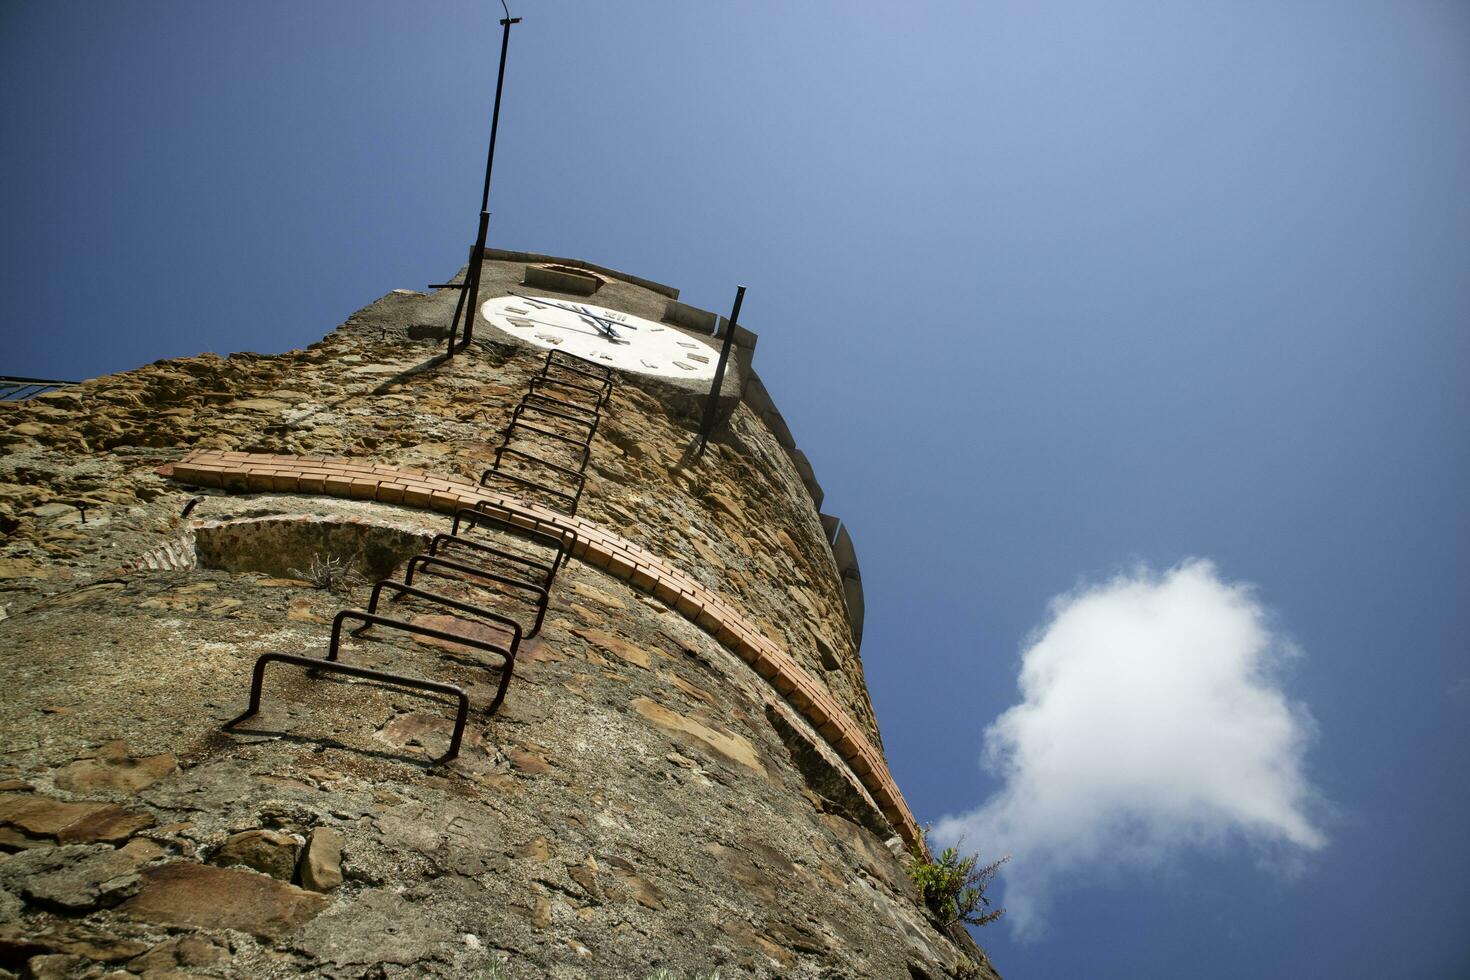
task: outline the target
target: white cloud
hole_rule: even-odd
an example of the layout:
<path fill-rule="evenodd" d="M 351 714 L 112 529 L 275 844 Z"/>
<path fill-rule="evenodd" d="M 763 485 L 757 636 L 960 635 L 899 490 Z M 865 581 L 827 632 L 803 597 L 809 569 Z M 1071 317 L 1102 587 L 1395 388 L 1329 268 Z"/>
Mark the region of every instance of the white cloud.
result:
<path fill-rule="evenodd" d="M 1295 650 L 1271 629 L 1268 616 L 1248 585 L 1222 582 L 1209 561 L 1191 560 L 1161 575 L 1142 569 L 1052 600 L 1049 622 L 1028 640 L 1019 675 L 1022 702 L 1005 711 L 985 732 L 985 766 L 1005 781 L 1001 790 L 974 811 L 946 818 L 934 829 L 937 842 L 961 839 L 988 859 L 1009 852 L 1002 899 L 1015 932 L 1024 939 L 1042 931 L 1050 896 L 1065 883 L 1139 867 L 1157 869 L 1189 850 L 1245 846 L 1289 863 L 1327 843 L 1311 814 L 1320 801 L 1302 771 L 1303 752 L 1315 730 L 1305 706 L 1288 700 L 1278 685 L 1277 669 Z"/>

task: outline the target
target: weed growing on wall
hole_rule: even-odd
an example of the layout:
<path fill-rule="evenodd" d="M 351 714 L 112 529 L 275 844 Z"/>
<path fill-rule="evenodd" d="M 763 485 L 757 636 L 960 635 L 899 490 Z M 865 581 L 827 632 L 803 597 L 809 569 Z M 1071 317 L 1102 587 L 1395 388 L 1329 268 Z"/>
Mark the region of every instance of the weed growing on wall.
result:
<path fill-rule="evenodd" d="M 357 556 L 345 560 L 336 556 L 315 554 L 312 558 L 310 568 L 304 570 L 295 568 L 291 569 L 292 574 L 311 583 L 314 587 L 338 593 L 350 592 L 353 587 L 362 583 L 363 579 L 356 571 L 354 565 Z"/>
<path fill-rule="evenodd" d="M 1008 860 L 1008 856 L 978 868 L 978 855 L 961 856 L 957 847 L 946 848 L 935 858 L 930 858 L 921 842 L 912 849 L 909 872 L 918 890 L 919 898 L 945 928 L 959 921 L 971 925 L 984 926 L 1000 918 L 1006 910 L 992 907 L 986 891 L 1001 866 Z"/>

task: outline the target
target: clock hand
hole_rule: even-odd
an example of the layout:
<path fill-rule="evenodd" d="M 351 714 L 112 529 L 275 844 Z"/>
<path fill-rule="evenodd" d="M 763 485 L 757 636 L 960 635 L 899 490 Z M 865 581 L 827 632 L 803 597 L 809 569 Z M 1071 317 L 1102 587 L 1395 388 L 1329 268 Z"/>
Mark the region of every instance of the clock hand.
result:
<path fill-rule="evenodd" d="M 594 314 L 584 306 L 566 304 L 545 298 L 533 297 L 511 291 L 512 295 L 527 301 L 545 306 L 551 306 L 575 313 L 592 323 L 609 339 L 616 343 L 629 343 L 618 338 L 617 333 L 612 328 L 613 323 L 624 329 L 637 330 L 636 326 Z"/>
<path fill-rule="evenodd" d="M 593 336 L 601 336 L 601 333 L 592 333 L 575 328 L 563 323 L 542 321 L 529 317 L 515 316 L 506 318 L 516 320 L 529 324 L 550 329 L 561 330 Z"/>
<path fill-rule="evenodd" d="M 602 318 L 597 317 L 584 307 L 580 307 L 578 314 L 584 322 L 590 323 L 600 331 L 606 339 L 613 343 L 626 345 L 631 342 L 622 339 L 613 327 Z"/>

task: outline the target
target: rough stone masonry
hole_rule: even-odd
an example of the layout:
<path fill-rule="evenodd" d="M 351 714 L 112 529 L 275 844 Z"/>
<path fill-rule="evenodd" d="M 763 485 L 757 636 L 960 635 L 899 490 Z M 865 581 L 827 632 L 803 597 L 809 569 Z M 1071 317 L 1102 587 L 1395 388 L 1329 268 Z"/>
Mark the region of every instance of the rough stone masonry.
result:
<path fill-rule="evenodd" d="M 460 757 L 441 765 L 453 714 L 442 697 L 285 668 L 268 676 L 262 712 L 245 727 L 221 729 L 243 709 L 254 659 L 268 650 L 323 657 L 334 612 L 365 605 L 369 588 L 449 528 L 442 501 L 312 483 L 296 475 L 304 458 L 420 475 L 444 493 L 472 495 L 517 399 L 545 356 L 479 322 L 473 346 L 447 362 L 441 354 L 456 292 L 387 294 L 305 351 L 177 358 L 0 408 L 0 977 L 280 977 L 995 977 L 963 929 L 941 929 L 917 900 L 904 863 L 913 820 L 888 776 L 834 560 L 811 496 L 773 429 L 741 395 L 748 371 L 726 386 L 728 422 L 698 462 L 685 457 L 696 423 L 697 393 L 651 378 L 623 374 L 593 443 L 578 520 L 591 540 L 560 572 L 540 636 L 522 646 L 503 708 L 486 717 L 501 665 L 451 641 L 376 632 L 347 640 L 345 656 L 362 665 L 459 685 L 473 705 Z M 593 302 L 658 321 L 668 312 L 671 290 L 602 269 Z M 483 264 L 482 298 L 504 295 L 548 263 L 502 255 Z M 469 634 L 480 627 L 409 597 L 392 614 Z M 531 514 L 539 505 L 496 489 L 504 506 Z"/>

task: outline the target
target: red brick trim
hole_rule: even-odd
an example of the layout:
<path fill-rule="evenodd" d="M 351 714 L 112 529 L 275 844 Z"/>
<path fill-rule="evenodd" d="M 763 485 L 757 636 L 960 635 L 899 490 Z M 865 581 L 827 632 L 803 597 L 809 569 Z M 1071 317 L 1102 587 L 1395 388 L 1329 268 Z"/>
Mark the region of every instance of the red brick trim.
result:
<path fill-rule="evenodd" d="M 658 597 L 726 645 L 769 681 L 833 746 L 911 848 L 919 841 L 918 826 L 883 759 L 858 726 L 819 682 L 719 596 L 661 558 L 598 525 L 459 480 L 448 480 L 423 471 L 362 462 L 347 458 L 303 457 L 200 450 L 158 469 L 159 474 L 191 485 L 263 492 L 301 492 L 384 502 L 451 512 L 460 507 L 486 507 L 523 526 L 554 531 L 575 530 L 578 540 L 575 555 Z"/>

